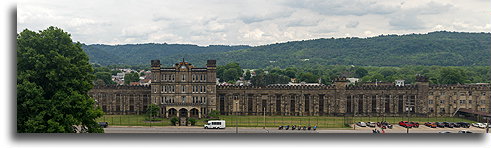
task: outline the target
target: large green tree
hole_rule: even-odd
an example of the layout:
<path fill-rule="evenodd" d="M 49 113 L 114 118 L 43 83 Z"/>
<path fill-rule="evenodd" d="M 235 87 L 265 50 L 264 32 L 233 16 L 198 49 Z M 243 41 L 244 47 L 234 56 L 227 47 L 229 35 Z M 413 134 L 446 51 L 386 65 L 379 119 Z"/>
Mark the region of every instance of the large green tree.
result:
<path fill-rule="evenodd" d="M 466 82 L 466 78 L 465 74 L 462 70 L 446 67 L 448 68 L 443 68 L 441 69 L 439 74 L 438 83 L 443 84 L 463 84 Z"/>
<path fill-rule="evenodd" d="M 73 126 L 82 126 L 87 127 L 87 132 L 103 132 L 95 119 L 102 116 L 103 112 L 94 106 L 95 101 L 88 96 L 88 92 L 93 86 L 94 75 L 92 66 L 88 62 L 88 57 L 83 51 L 80 43 L 74 43 L 68 33 L 59 28 L 54 27 L 50 27 L 45 30 L 37 32 L 31 31 L 26 29 L 17 35 L 17 132 L 22 133 L 66 133 L 75 132 Z"/>
<path fill-rule="evenodd" d="M 135 72 L 130 72 L 132 73 L 125 74 L 124 79 L 124 83 L 126 84 L 130 84 L 130 82 L 137 82 L 141 79 L 139 79 L 139 74 Z"/>
<path fill-rule="evenodd" d="M 116 84 L 113 80 L 112 82 L 112 77 L 111 73 L 107 72 L 96 72 L 95 74 L 96 80 L 101 80 L 105 83 L 103 84 Z"/>
<path fill-rule="evenodd" d="M 236 81 L 237 80 L 242 76 L 243 71 L 239 64 L 237 63 L 229 63 L 223 66 L 218 66 L 217 69 L 217 76 L 220 80 L 222 82 Z"/>

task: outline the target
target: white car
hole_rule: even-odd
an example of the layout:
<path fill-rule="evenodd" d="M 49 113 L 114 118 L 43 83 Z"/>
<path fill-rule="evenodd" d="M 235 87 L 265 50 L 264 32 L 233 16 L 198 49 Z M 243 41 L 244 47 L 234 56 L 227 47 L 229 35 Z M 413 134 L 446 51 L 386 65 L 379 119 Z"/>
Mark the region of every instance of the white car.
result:
<path fill-rule="evenodd" d="M 361 127 L 366 127 L 368 125 L 364 122 L 358 122 L 355 124 Z"/>
<path fill-rule="evenodd" d="M 462 130 L 457 133 L 473 133 L 467 130 Z"/>
<path fill-rule="evenodd" d="M 486 128 L 486 124 L 481 123 L 477 123 L 479 128 Z"/>
<path fill-rule="evenodd" d="M 367 124 L 366 122 L 367 126 L 372 127 L 376 127 L 376 123 L 374 122 L 367 122 Z"/>
<path fill-rule="evenodd" d="M 438 133 L 451 133 L 453 132 L 447 131 L 441 131 Z"/>
<path fill-rule="evenodd" d="M 207 129 L 224 129 L 226 128 L 225 121 L 226 120 L 212 120 L 208 121 L 208 123 L 204 125 L 204 128 Z"/>
<path fill-rule="evenodd" d="M 472 126 L 475 127 L 479 127 L 479 123 L 472 123 Z"/>

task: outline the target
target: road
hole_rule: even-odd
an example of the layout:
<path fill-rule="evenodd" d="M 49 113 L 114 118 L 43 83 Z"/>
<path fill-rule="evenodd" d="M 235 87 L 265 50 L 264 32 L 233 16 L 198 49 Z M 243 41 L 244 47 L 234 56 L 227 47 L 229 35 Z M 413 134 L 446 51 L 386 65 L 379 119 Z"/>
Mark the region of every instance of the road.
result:
<path fill-rule="evenodd" d="M 115 126 L 111 126 L 104 129 L 106 133 L 236 133 L 236 127 L 228 127 L 225 129 L 204 129 L 200 127 L 169 126 L 163 127 L 131 127 Z M 374 128 L 364 127 L 355 127 L 355 129 L 319 129 L 315 131 L 311 130 L 279 130 L 276 128 L 270 128 L 262 129 L 264 128 L 246 127 L 238 127 L 238 133 L 371 133 Z M 485 133 L 485 129 L 475 128 L 477 127 L 465 128 L 431 128 L 424 126 L 417 128 L 411 128 L 408 133 L 437 133 L 441 131 L 448 131 L 452 133 L 456 133 L 461 130 L 466 130 L 470 131 L 474 133 Z M 399 126 L 394 126 L 394 128 L 385 130 L 385 133 L 406 133 L 407 129 Z"/>

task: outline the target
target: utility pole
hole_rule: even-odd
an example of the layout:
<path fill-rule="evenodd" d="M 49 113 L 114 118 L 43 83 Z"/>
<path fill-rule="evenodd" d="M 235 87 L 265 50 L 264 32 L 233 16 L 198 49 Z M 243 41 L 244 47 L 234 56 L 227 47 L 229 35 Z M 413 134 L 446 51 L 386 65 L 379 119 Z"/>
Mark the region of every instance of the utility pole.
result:
<path fill-rule="evenodd" d="M 486 129 L 486 133 L 489 133 L 490 120 L 488 119 L 491 117 L 487 117 L 487 122 Z"/>
<path fill-rule="evenodd" d="M 264 125 L 263 129 L 265 129 L 266 123 L 266 118 L 265 114 L 266 110 L 266 107 L 263 107 L 263 113 L 264 121 Z"/>

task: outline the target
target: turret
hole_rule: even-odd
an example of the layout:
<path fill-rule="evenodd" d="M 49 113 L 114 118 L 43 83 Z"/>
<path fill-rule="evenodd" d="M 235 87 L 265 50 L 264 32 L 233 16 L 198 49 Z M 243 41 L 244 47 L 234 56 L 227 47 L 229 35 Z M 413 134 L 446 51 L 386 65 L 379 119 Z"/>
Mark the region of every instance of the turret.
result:
<path fill-rule="evenodd" d="M 415 107 L 415 112 L 418 113 L 424 114 L 428 112 L 428 96 L 429 84 L 428 77 L 419 74 L 417 75 L 416 76 L 416 86 L 418 91 L 417 94 L 416 102 Z"/>

